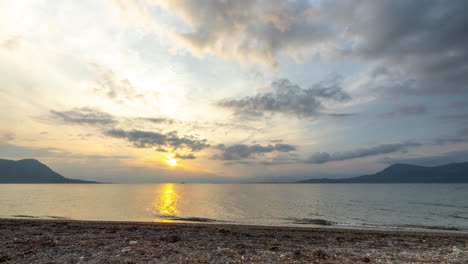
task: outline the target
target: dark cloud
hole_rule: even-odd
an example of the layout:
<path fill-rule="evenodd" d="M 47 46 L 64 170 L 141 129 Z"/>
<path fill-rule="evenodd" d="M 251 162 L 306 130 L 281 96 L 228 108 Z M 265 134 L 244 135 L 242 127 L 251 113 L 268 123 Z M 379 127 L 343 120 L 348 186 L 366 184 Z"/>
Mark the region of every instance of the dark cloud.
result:
<path fill-rule="evenodd" d="M 173 150 L 183 148 L 193 151 L 199 151 L 205 148 L 209 147 L 206 139 L 198 139 L 193 136 L 187 136 L 179 137 L 176 132 L 163 133 L 147 131 L 135 130 L 128 131 L 119 129 L 113 129 L 105 131 L 105 135 L 116 138 L 122 138 L 127 140 L 132 143 L 135 147 L 140 148 L 146 148 L 155 147 L 164 149 L 169 148 Z"/>
<path fill-rule="evenodd" d="M 435 166 L 442 165 L 455 162 L 468 162 L 468 150 L 464 150 L 460 151 L 446 152 L 445 153 L 434 155 L 416 157 L 404 158 L 393 158 L 387 157 L 379 161 L 386 164 L 405 163 L 426 166 Z"/>
<path fill-rule="evenodd" d="M 173 124 L 177 121 L 171 118 L 161 117 L 158 118 L 141 118 L 144 120 L 157 124 Z"/>
<path fill-rule="evenodd" d="M 462 135 L 456 136 L 443 136 L 437 137 L 432 140 L 432 144 L 438 145 L 442 145 L 459 143 L 468 142 L 468 134 L 466 135 L 461 134 L 463 133 L 459 133 Z"/>
<path fill-rule="evenodd" d="M 82 108 L 75 108 L 71 110 L 67 111 L 58 111 L 52 110 L 50 111 L 52 118 L 60 120 L 65 123 L 83 125 L 108 125 L 113 124 L 117 122 L 112 115 L 106 113 L 94 108 L 84 107 Z"/>
<path fill-rule="evenodd" d="M 363 59 L 382 62 L 385 69 L 378 73 L 379 81 L 371 84 L 385 90 L 389 93 L 404 95 L 430 95 L 451 94 L 467 90 L 468 74 L 466 74 L 468 66 L 468 33 L 466 35 L 468 2 L 463 0 L 444 1 L 432 0 L 421 1 L 387 0 L 378 1 L 368 0 L 357 1 L 351 0 L 325 2 L 324 13 L 328 21 L 346 29 L 343 38 L 354 41 L 353 45 L 343 46 L 343 53 Z"/>
<path fill-rule="evenodd" d="M 264 146 L 257 144 L 252 145 L 238 144 L 232 145 L 227 147 L 222 144 L 217 146 L 218 149 L 222 150 L 222 154 L 213 156 L 213 159 L 226 160 L 239 160 L 249 158 L 254 155 L 274 152 L 275 151 L 282 152 L 286 152 L 295 151 L 296 147 L 287 144 L 283 144 L 269 145 Z"/>
<path fill-rule="evenodd" d="M 196 159 L 196 156 L 192 155 L 194 154 L 182 155 L 177 154 L 176 153 L 175 158 L 184 159 Z"/>
<path fill-rule="evenodd" d="M 338 75 L 330 75 L 325 80 L 313 85 L 307 89 L 302 89 L 299 85 L 291 83 L 288 79 L 282 79 L 272 82 L 271 86 L 272 92 L 261 93 L 251 97 L 246 97 L 242 99 L 224 99 L 217 104 L 222 107 L 234 110 L 237 115 L 241 116 L 260 117 L 267 112 L 272 114 L 279 113 L 297 116 L 298 118 L 307 117 L 312 117 L 320 115 L 323 109 L 322 101 L 326 100 L 345 101 L 351 98 L 349 94 L 342 90 L 341 85 L 342 77 Z"/>
<path fill-rule="evenodd" d="M 406 143 L 383 144 L 368 148 L 363 148 L 347 151 L 341 152 L 337 152 L 332 154 L 325 152 L 318 152 L 311 155 L 305 160 L 300 162 L 306 163 L 315 164 L 321 164 L 334 161 L 341 161 L 354 159 L 372 156 L 391 153 L 395 152 L 406 151 L 408 148 L 421 146 L 421 143 L 411 142 L 404 142 Z"/>
<path fill-rule="evenodd" d="M 398 106 L 394 111 L 381 113 L 377 115 L 380 118 L 392 118 L 403 117 L 408 116 L 423 115 L 426 113 L 427 109 L 425 106 L 421 105 L 401 105 L 403 106 Z"/>

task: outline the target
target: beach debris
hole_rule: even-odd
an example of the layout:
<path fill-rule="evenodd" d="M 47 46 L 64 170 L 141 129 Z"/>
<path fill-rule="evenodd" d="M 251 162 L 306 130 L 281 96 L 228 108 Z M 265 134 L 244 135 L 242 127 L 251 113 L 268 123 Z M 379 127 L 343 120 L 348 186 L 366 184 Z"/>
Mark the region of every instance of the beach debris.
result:
<path fill-rule="evenodd" d="M 452 247 L 452 252 L 457 253 L 463 252 L 463 251 L 455 246 Z"/>
<path fill-rule="evenodd" d="M 134 241 L 130 241 L 129 244 L 130 245 L 137 245 L 138 243 L 138 241 L 132 240 Z"/>
<path fill-rule="evenodd" d="M 133 249 L 130 247 L 126 247 L 122 249 L 121 252 L 124 253 L 129 252 Z"/>

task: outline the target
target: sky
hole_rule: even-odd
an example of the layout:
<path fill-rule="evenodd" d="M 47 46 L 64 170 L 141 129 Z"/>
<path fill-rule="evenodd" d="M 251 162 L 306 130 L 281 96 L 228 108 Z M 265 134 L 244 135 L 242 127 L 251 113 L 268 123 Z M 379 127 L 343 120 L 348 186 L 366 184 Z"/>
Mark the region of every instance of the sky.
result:
<path fill-rule="evenodd" d="M 0 3 L 0 157 L 6 159 L 36 158 L 66 177 L 120 183 L 143 182 L 236 182 L 287 181 L 326 177 L 348 177 L 374 173 L 394 163 L 406 163 L 429 166 L 468 161 L 468 2 L 464 0 L 439 1 L 373 0 L 87 0 L 6 0 Z"/>

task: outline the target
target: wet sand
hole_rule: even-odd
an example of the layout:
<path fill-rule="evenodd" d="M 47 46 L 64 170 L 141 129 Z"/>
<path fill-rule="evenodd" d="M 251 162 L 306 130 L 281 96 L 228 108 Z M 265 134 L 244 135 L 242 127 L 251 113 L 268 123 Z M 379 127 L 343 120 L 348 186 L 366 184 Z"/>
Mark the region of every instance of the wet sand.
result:
<path fill-rule="evenodd" d="M 169 223 L 100 222 L 56 220 L 0 219 L 0 263 L 190 263 L 455 263 L 468 264 L 468 234 L 352 230 L 325 228 L 249 226 L 210 224 Z"/>

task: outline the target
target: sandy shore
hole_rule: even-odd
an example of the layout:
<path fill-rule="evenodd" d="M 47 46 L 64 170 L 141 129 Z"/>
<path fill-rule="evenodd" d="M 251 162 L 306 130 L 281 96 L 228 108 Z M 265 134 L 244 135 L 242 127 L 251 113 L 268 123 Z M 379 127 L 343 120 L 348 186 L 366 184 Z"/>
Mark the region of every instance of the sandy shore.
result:
<path fill-rule="evenodd" d="M 460 234 L 423 233 L 356 230 L 247 226 L 204 224 L 101 222 L 50 220 L 18 220 L 0 219 L 0 263 L 225 263 L 457 263 L 468 264 L 468 235 Z"/>

